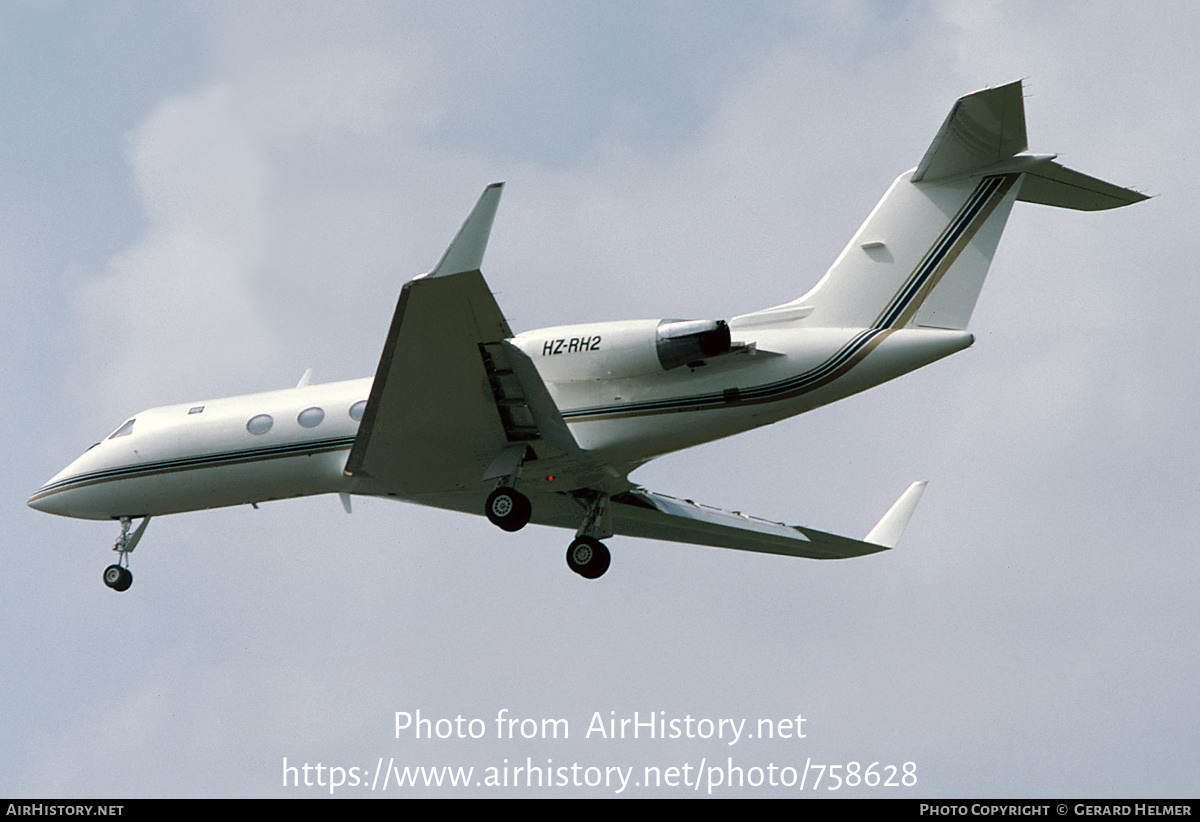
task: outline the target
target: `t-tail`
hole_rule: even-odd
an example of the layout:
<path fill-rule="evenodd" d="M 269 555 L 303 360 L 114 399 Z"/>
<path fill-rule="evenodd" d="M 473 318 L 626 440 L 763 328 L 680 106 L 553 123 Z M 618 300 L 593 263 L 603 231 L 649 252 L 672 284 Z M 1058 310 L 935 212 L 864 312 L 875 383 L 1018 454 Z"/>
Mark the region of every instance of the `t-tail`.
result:
<path fill-rule="evenodd" d="M 750 315 L 765 321 L 773 314 L 813 327 L 894 328 L 919 327 L 961 330 L 966 328 L 1012 205 L 1016 200 L 1079 210 L 1103 210 L 1146 200 L 1146 195 L 1071 170 L 1053 161 L 1056 155 L 1028 153 L 1021 81 L 963 96 L 954 105 L 917 168 L 899 176 L 822 279 L 809 293 L 787 304 Z"/>

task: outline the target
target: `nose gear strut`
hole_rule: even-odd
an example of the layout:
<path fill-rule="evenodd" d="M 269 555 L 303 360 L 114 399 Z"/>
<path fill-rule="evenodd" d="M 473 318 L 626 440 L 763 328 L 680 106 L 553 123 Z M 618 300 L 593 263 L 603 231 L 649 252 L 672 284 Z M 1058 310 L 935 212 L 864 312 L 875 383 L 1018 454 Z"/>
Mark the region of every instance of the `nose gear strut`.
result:
<path fill-rule="evenodd" d="M 133 576 L 128 567 L 129 563 L 129 554 L 135 549 L 152 517 L 146 516 L 131 535 L 130 530 L 132 522 L 130 517 L 124 515 L 120 520 L 122 527 L 121 532 L 113 546 L 113 550 L 119 553 L 118 562 L 109 566 L 104 571 L 104 581 L 107 586 L 119 592 L 127 590 L 132 584 Z"/>

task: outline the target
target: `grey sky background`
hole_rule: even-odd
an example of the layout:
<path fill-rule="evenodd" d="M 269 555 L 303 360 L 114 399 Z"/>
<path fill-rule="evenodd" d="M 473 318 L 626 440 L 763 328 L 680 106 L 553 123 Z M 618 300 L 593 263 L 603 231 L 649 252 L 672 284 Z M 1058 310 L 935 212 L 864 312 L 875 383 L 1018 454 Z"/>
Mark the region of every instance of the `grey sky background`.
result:
<path fill-rule="evenodd" d="M 1196 796 L 1198 497 L 1194 237 L 1200 80 L 1192 39 L 1200 18 L 1192 4 L 1044 3 L 45 3 L 5 2 L 0 5 L 0 304 L 4 340 L 2 421 L 16 443 L 2 472 L 9 562 L 0 589 L 0 796 L 325 796 L 328 790 L 282 788 L 282 762 L 373 769 L 380 756 L 406 766 L 507 765 L 656 766 L 917 763 L 915 788 L 840 790 L 854 796 Z M 636 317 L 727 317 L 795 298 L 817 281 L 897 173 L 915 165 L 958 95 L 1024 77 L 1030 146 L 1082 171 L 1159 196 L 1133 207 L 1097 215 L 1017 205 L 972 322 L 976 346 L 901 380 L 796 419 L 654 462 L 634 476 L 653 490 L 842 533 L 863 534 L 913 478 L 931 483 L 897 551 L 828 564 L 613 537 L 613 568 L 596 584 L 574 577 L 562 559 L 570 533 L 537 527 L 508 536 L 480 518 L 367 499 L 348 517 L 332 496 L 155 519 L 133 558 L 134 587 L 118 596 L 100 582 L 117 526 L 45 516 L 24 506 L 30 492 L 140 408 L 292 386 L 308 366 L 321 382 L 372 375 L 401 283 L 434 264 L 485 184 L 508 181 L 483 270 L 514 328 Z M 805 719 L 805 740 L 607 740 L 585 736 L 592 714 L 631 716 Z M 482 741 L 395 739 L 395 711 L 486 720 Z M 500 708 L 515 717 L 568 719 L 570 739 L 498 741 L 493 720 Z M 609 796 L 613 788 L 490 788 L 407 790 L 435 796 Z M 767 787 L 716 790 L 719 796 L 795 795 Z M 639 787 L 632 796 L 686 796 L 691 789 Z M 346 786 L 337 796 L 381 796 Z"/>

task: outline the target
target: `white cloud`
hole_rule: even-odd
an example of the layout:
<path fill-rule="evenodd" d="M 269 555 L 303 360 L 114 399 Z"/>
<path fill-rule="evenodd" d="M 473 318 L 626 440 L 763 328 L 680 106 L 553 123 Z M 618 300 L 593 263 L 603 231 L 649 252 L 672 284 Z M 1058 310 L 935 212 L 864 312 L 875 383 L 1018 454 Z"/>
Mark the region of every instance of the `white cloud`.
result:
<path fill-rule="evenodd" d="M 96 389 L 128 412 L 129 396 L 149 397 L 148 385 L 162 402 L 180 401 L 219 376 L 260 373 L 275 353 L 275 343 L 264 324 L 254 281 L 261 267 L 266 226 L 264 216 L 268 170 L 255 141 L 239 117 L 231 87 L 217 85 L 166 100 L 128 137 L 128 160 L 147 223 L 142 238 L 109 261 L 103 273 L 83 288 L 76 299 L 81 329 L 88 329 L 87 349 L 95 359 Z"/>

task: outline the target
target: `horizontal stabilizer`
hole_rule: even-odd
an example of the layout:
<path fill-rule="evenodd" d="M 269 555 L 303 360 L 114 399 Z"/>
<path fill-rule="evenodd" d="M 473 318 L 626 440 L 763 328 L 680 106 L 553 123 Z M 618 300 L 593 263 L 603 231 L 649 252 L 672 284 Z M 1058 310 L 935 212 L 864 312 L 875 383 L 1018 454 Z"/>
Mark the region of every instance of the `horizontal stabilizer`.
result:
<path fill-rule="evenodd" d="M 1105 210 L 1135 203 L 1147 199 L 1147 195 L 1089 176 L 1065 167 L 1055 162 L 1044 162 L 1025 172 L 1017 200 L 1021 201 L 1085 211 Z"/>
<path fill-rule="evenodd" d="M 1027 149 L 1027 140 L 1021 80 L 1006 85 L 973 93 L 960 98 L 954 105 L 913 175 L 912 182 L 932 181 L 965 174 L 994 165 Z"/>

